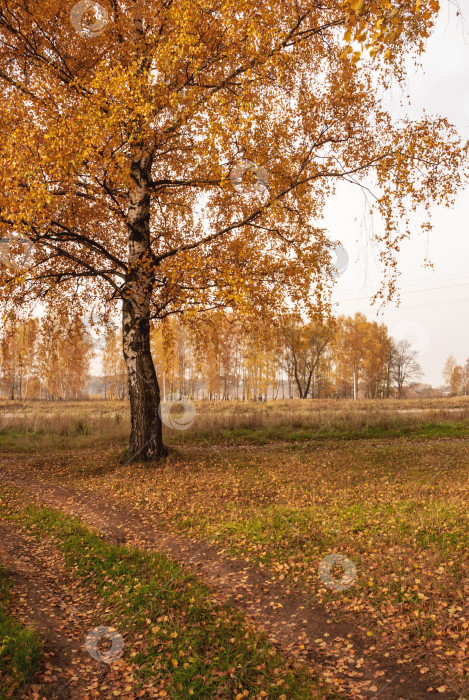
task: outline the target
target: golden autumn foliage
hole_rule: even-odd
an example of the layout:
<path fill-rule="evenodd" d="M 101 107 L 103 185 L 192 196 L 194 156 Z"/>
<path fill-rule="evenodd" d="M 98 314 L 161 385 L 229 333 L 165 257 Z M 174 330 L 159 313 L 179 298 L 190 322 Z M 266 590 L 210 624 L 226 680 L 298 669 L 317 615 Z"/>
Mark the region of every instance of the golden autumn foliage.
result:
<path fill-rule="evenodd" d="M 457 395 L 462 394 L 467 395 L 469 392 L 469 358 L 463 366 L 458 364 L 456 358 L 451 354 L 446 360 L 443 369 L 443 377 L 446 383 L 449 387 L 452 395 Z"/>
<path fill-rule="evenodd" d="M 83 389 L 89 372 L 89 365 L 93 352 L 93 342 L 80 316 L 73 315 L 59 314 L 49 308 L 42 322 L 38 341 L 37 360 L 39 375 L 43 378 L 47 397 L 56 400 L 68 400 L 76 398 Z"/>
<path fill-rule="evenodd" d="M 326 0 L 319 4 L 310 0 L 187 0 L 139 2 L 106 1 L 80 18 L 76 5 L 50 0 L 39 2 L 20 0 L 13 5 L 0 1 L 0 70 L 2 122 L 0 129 L 0 235 L 12 239 L 12 255 L 22 247 L 14 238 L 33 241 L 27 266 L 0 266 L 0 291 L 4 305 L 23 305 L 52 293 L 58 307 L 72 304 L 74 298 L 110 314 L 119 300 L 123 302 L 123 348 L 128 372 L 132 419 L 131 451 L 148 457 L 164 455 L 157 413 L 159 390 L 150 353 L 149 322 L 175 312 L 192 313 L 229 306 L 238 313 L 274 317 L 290 308 L 323 311 L 332 277 L 331 252 L 334 244 L 322 225 L 322 211 L 337 182 L 344 180 L 373 188 L 383 226 L 375 235 L 390 285 L 379 292 L 383 298 L 395 289 L 395 263 L 400 241 L 410 234 L 409 213 L 421 209 L 425 226 L 430 202 L 450 203 L 463 178 L 467 149 L 446 119 L 425 117 L 417 122 L 393 120 L 377 96 L 393 76 L 402 81 L 404 57 L 421 54 L 439 9 L 438 0 Z"/>
<path fill-rule="evenodd" d="M 377 84 L 401 68 L 403 52 L 422 50 L 438 8 L 438 2 L 336 2 L 317 3 L 186 2 L 145 4 L 137 33 L 134 3 L 105 7 L 110 19 L 99 37 L 75 30 L 70 17 L 72 5 L 47 2 L 4 8 L 0 17 L 4 123 L 2 137 L 2 232 L 26 235 L 34 241 L 34 265 L 20 289 L 25 292 L 32 278 L 64 283 L 78 277 L 99 301 L 129 293 L 127 249 L 129 199 L 133 181 L 132 163 L 145 160 L 146 183 L 151 203 L 151 245 L 134 263 L 156 275 L 152 310 L 159 315 L 176 307 L 269 302 L 277 306 L 289 293 L 296 303 L 304 303 L 327 263 L 324 232 L 316 227 L 324 200 L 332 192 L 334 179 L 360 174 L 374 179 L 382 194 L 378 204 L 388 225 L 382 242 L 393 243 L 406 232 L 397 223 L 403 210 L 434 199 L 449 199 L 458 184 L 457 169 L 465 152 L 458 146 L 456 134 L 443 119 L 394 125 L 375 96 Z M 265 196 L 241 197 L 230 184 L 229 174 L 241 158 L 251 159 L 269 173 Z M 364 51 L 359 63 L 349 58 L 352 45 L 360 44 Z"/>
<path fill-rule="evenodd" d="M 50 313 L 50 307 L 41 319 L 36 318 L 26 319 L 12 317 L 8 319 L 0 335 L 0 378 L 4 391 L 10 399 L 24 400 L 41 398 L 68 400 L 82 396 L 88 376 L 90 361 L 94 353 L 92 338 L 82 319 L 76 315 Z"/>
<path fill-rule="evenodd" d="M 352 317 L 339 317 L 337 324 L 338 329 L 334 339 L 334 353 L 336 360 L 336 368 L 338 383 L 342 383 L 346 386 L 355 384 L 355 395 L 361 381 L 366 385 L 366 396 L 376 397 L 384 394 L 389 381 L 389 369 L 392 344 L 388 334 L 388 330 L 384 324 L 370 323 L 362 313 L 357 313 Z"/>
<path fill-rule="evenodd" d="M 122 350 L 122 338 L 115 328 L 109 328 L 106 332 L 104 340 L 103 356 L 102 360 L 103 370 L 104 392 L 106 398 L 124 399 L 127 394 L 127 373 Z"/>
<path fill-rule="evenodd" d="M 31 380 L 34 374 L 35 364 L 35 347 L 37 342 L 38 326 L 38 319 L 20 320 L 12 318 L 8 320 L 3 329 L 0 341 L 0 375 L 10 399 L 19 399 L 28 398 L 31 387 Z"/>

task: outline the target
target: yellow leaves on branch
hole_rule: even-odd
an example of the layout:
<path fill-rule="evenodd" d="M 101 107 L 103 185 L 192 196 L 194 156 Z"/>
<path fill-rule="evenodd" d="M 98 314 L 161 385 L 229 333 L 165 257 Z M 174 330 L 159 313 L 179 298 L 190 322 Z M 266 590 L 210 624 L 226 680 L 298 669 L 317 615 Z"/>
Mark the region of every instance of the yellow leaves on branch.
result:
<path fill-rule="evenodd" d="M 87 39 L 75 33 L 62 3 L 50 0 L 43 11 L 21 0 L 15 4 L 15 21 L 30 50 L 0 18 L 0 77 L 0 104 L 4 117 L 0 137 L 2 237 L 13 229 L 35 238 L 31 290 L 39 278 L 73 288 L 78 279 L 92 298 L 116 300 L 151 295 L 155 315 L 229 305 L 245 311 L 278 309 L 286 298 L 305 307 L 324 293 L 325 243 L 323 232 L 310 222 L 319 221 L 336 182 L 352 173 L 355 180 L 374 178 L 387 233 L 381 242 L 391 250 L 402 230 L 404 197 L 418 201 L 443 199 L 459 185 L 456 174 L 461 162 L 460 148 L 443 123 L 432 121 L 417 133 L 411 124 L 395 125 L 370 86 L 383 83 L 412 45 L 418 49 L 431 28 L 438 5 L 437 0 L 403 1 L 360 0 L 311 4 L 311 11 L 303 15 L 291 0 L 225 0 L 214 13 L 189 0 L 163 5 L 149 0 L 144 7 L 144 39 L 135 41 L 135 19 L 130 11 L 112 19 L 102 35 Z M 247 159 L 269 172 L 263 201 L 250 196 L 249 187 L 233 188 L 229 175 L 240 160 Z M 145 239 L 138 251 L 128 238 L 145 229 Z M 361 60 L 368 52 L 376 61 Z"/>
<path fill-rule="evenodd" d="M 428 36 L 436 16 L 440 8 L 439 0 L 400 0 L 399 4 L 391 0 L 344 0 L 341 7 L 346 11 L 345 28 L 343 39 L 345 43 L 358 42 L 369 51 L 370 57 L 383 54 L 386 60 L 390 61 L 394 54 L 392 47 L 397 48 L 396 43 L 413 38 L 418 32 L 423 39 Z M 421 45 L 417 51 L 423 50 Z"/>

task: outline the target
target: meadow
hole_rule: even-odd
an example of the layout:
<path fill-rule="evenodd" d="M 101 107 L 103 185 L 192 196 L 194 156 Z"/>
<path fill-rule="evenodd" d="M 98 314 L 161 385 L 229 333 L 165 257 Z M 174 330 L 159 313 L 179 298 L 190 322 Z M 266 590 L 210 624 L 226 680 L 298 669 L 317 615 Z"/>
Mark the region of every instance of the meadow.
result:
<path fill-rule="evenodd" d="M 195 402 L 195 420 L 185 430 L 172 430 L 164 426 L 165 439 L 169 446 L 186 443 L 242 443 L 261 444 L 283 441 L 294 442 L 325 438 L 403 437 L 412 435 L 446 437 L 467 436 L 467 421 L 469 417 L 469 397 L 455 397 L 443 399 L 374 400 L 281 400 L 265 402 L 236 401 Z M 13 450 L 37 452 L 42 448 L 66 451 L 81 447 L 118 445 L 125 449 L 130 428 L 128 401 L 107 401 L 99 400 L 68 402 L 24 402 L 0 400 L 0 444 Z"/>
<path fill-rule="evenodd" d="M 76 610 L 69 620 L 71 647 L 79 649 L 56 670 L 45 640 L 42 661 L 37 659 L 37 637 L 33 636 L 32 674 L 10 675 L 11 697 L 51 697 L 64 682 L 71 697 L 270 698 L 469 698 L 468 625 L 468 518 L 469 399 L 461 397 L 449 399 L 369 401 L 304 401 L 196 403 L 196 418 L 188 430 L 164 430 L 170 457 L 161 465 L 127 463 L 128 408 L 124 402 L 4 403 L 0 406 L 1 505 L 4 527 L 13 544 L 21 536 L 21 546 L 43 574 L 46 605 L 51 592 Z M 107 625 L 123 632 L 125 647 L 121 658 L 107 665 L 86 657 L 80 638 L 95 625 Z M 18 635 L 32 632 L 21 607 L 21 582 L 13 569 L 6 612 L 18 619 Z"/>

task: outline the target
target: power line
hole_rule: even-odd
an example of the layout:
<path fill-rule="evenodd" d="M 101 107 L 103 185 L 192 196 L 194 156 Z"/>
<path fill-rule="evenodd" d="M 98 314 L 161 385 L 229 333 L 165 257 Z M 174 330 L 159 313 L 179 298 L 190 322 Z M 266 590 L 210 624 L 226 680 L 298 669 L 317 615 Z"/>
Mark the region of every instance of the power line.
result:
<path fill-rule="evenodd" d="M 469 302 L 469 298 L 464 298 L 466 299 L 461 299 L 451 300 L 436 302 L 425 304 L 419 304 L 411 306 L 406 305 L 404 310 L 410 310 L 420 308 L 430 308 L 436 306 L 449 305 L 458 303 Z M 347 300 L 351 303 L 355 302 L 359 302 L 361 300 Z M 336 302 L 339 303 L 346 303 L 344 302 Z"/>
<path fill-rule="evenodd" d="M 430 288 L 425 288 L 414 290 L 406 290 L 404 289 L 400 290 L 401 294 L 402 295 L 435 291 L 446 289 L 451 289 L 460 287 L 469 286 L 469 282 L 458 284 L 432 287 Z M 358 298 L 345 298 L 340 299 L 336 299 L 339 303 L 344 302 L 349 302 L 362 301 Z"/>
<path fill-rule="evenodd" d="M 444 301 L 436 302 L 428 304 L 423 304 L 411 306 L 410 307 L 406 306 L 405 308 L 410 310 L 418 308 L 429 308 L 433 307 L 446 305 L 466 302 L 467 303 L 469 302 L 469 298 L 461 299 Z"/>

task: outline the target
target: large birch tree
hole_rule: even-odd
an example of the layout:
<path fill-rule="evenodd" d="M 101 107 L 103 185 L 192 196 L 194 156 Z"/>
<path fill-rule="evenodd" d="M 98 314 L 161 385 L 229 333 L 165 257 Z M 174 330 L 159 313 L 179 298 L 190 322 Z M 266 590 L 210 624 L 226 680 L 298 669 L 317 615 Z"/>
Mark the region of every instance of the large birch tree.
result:
<path fill-rule="evenodd" d="M 333 275 L 331 251 L 337 243 L 329 238 L 321 218 L 324 204 L 340 180 L 372 189 L 383 226 L 375 233 L 391 294 L 395 285 L 395 258 L 401 239 L 410 234 L 409 214 L 417 208 L 428 209 L 432 201 L 449 203 L 460 185 L 467 149 L 445 119 L 426 117 L 417 122 L 392 120 L 378 97 L 393 79 L 403 80 L 405 58 L 421 54 L 440 8 L 437 0 L 150 0 L 142 4 L 128 0 L 69 3 L 57 0 L 0 0 L 0 75 L 2 119 L 0 129 L 0 234 L 10 247 L 1 267 L 1 303 L 33 310 L 35 302 L 46 297 L 58 306 L 95 307 L 106 316 L 120 303 L 131 412 L 130 457 L 157 460 L 165 455 L 159 412 L 160 392 L 150 348 L 150 322 L 173 313 L 196 314 L 208 309 L 231 307 L 237 314 L 272 316 L 291 308 L 320 311 L 327 303 L 327 289 Z"/>

